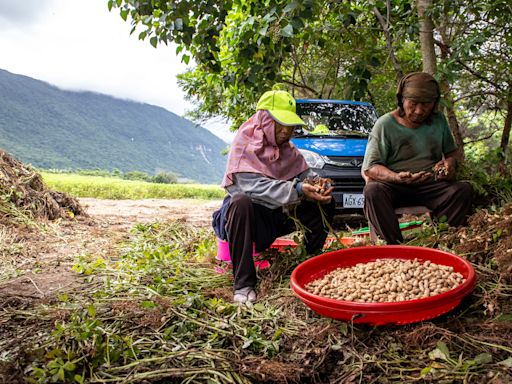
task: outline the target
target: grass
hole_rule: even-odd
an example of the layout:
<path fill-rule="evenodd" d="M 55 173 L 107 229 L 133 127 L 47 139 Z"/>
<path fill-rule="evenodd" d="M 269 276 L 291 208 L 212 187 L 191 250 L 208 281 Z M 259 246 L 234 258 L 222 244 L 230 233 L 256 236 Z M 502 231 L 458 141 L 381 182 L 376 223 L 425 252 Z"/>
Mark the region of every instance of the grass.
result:
<path fill-rule="evenodd" d="M 143 199 L 183 199 L 188 198 L 209 200 L 212 199 L 223 199 L 225 192 L 221 187 L 216 185 L 184 184 L 161 184 L 138 181 L 125 180 L 112 177 L 90 176 L 72 174 L 50 173 L 42 172 L 41 174 L 45 183 L 49 188 L 60 192 L 64 192 L 76 197 L 85 197 L 103 199 L 130 199 L 134 200 Z"/>

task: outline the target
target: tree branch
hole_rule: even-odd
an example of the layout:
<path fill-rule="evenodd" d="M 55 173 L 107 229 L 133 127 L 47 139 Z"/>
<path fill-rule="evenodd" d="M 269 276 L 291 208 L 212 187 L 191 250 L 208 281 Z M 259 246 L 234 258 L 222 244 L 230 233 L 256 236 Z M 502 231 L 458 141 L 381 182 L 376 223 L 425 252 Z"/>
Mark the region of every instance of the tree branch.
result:
<path fill-rule="evenodd" d="M 459 59 L 455 61 L 462 66 L 470 73 L 477 78 L 493 86 L 497 89 L 501 91 L 505 90 L 498 84 L 492 81 L 481 75 L 464 63 Z"/>
<path fill-rule="evenodd" d="M 481 75 L 475 71 L 465 63 L 459 59 L 457 59 L 456 62 L 466 69 L 472 75 L 486 83 L 490 84 L 491 85 L 497 89 L 501 91 L 505 91 L 504 90 L 500 85 Z M 444 43 L 436 39 L 434 39 L 434 43 L 441 49 L 442 53 L 448 57 L 451 55 L 451 47 Z"/>
<path fill-rule="evenodd" d="M 388 10 L 388 18 L 386 22 L 379 10 L 375 7 L 373 8 L 373 12 L 375 15 L 381 26 L 386 39 L 386 43 L 389 55 L 396 73 L 397 80 L 403 76 L 403 72 L 394 53 L 394 49 L 393 48 L 391 35 L 389 31 L 389 8 L 390 6 L 389 1 L 386 2 Z"/>
<path fill-rule="evenodd" d="M 288 80 L 284 79 L 283 80 L 284 83 L 298 88 L 307 90 L 313 94 L 316 95 L 318 94 L 316 90 L 304 84 L 300 84 L 292 80 Z"/>
<path fill-rule="evenodd" d="M 455 99 L 453 99 L 453 102 L 456 103 L 462 100 L 467 99 L 471 99 L 471 98 L 483 95 L 489 95 L 496 96 L 496 92 L 491 91 L 485 92 L 481 91 L 479 92 L 468 94 L 464 94 L 459 97 Z"/>
<path fill-rule="evenodd" d="M 466 141 L 462 144 L 466 145 L 482 141 L 490 139 L 498 130 L 492 131 L 489 135 L 475 139 L 475 140 Z"/>

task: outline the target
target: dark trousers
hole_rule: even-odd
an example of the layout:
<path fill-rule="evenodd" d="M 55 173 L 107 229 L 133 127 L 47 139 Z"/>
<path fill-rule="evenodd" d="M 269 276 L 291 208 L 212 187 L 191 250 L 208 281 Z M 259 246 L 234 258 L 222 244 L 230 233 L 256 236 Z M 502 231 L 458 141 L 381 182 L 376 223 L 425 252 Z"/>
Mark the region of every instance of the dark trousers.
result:
<path fill-rule="evenodd" d="M 368 220 L 375 229 L 378 236 L 389 244 L 397 244 L 403 242 L 398 220 L 394 211 L 396 207 L 415 205 L 423 205 L 430 209 L 435 217 L 440 218 L 445 216 L 449 225 L 454 226 L 465 225 L 471 208 L 472 190 L 470 184 L 463 182 L 455 182 L 439 181 L 427 184 L 413 186 L 401 184 L 386 183 L 374 181 L 370 181 L 365 187 L 364 192 L 365 199 L 364 208 L 365 214 Z"/>
<path fill-rule="evenodd" d="M 247 195 L 241 193 L 232 196 L 227 213 L 226 230 L 233 270 L 234 280 L 234 288 L 238 289 L 249 286 L 254 288 L 256 284 L 256 271 L 252 255 L 254 242 L 256 252 L 264 251 L 272 244 L 277 237 L 285 235 L 295 231 L 296 227 L 295 223 L 287 214 L 283 213 L 281 208 L 271 209 L 253 202 Z M 322 248 L 327 237 L 328 229 L 324 225 L 318 203 L 304 200 L 296 208 L 292 214 L 308 229 L 305 235 L 307 253 L 311 253 Z M 325 218 L 330 226 L 334 215 L 334 199 L 328 204 L 321 205 Z"/>

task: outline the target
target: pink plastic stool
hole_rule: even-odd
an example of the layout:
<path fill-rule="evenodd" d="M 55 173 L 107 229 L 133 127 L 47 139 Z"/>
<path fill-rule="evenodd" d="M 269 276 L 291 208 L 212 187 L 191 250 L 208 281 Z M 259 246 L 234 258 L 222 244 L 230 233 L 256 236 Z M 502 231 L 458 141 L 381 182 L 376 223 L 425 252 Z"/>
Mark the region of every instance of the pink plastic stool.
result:
<path fill-rule="evenodd" d="M 217 249 L 216 260 L 222 261 L 224 262 L 231 263 L 231 260 L 229 248 L 229 243 L 226 241 L 217 238 Z M 255 257 L 259 255 L 260 254 L 255 252 L 255 246 L 253 243 L 253 255 L 251 256 Z"/>
<path fill-rule="evenodd" d="M 231 260 L 229 249 L 229 243 L 226 241 L 217 238 L 217 249 L 216 260 L 230 264 Z M 283 251 L 287 246 L 294 247 L 297 245 L 293 240 L 281 239 L 276 239 L 270 248 L 274 248 L 280 250 L 278 251 Z M 255 260 L 255 266 L 261 269 L 269 268 L 270 264 L 268 260 Z M 255 246 L 253 243 L 253 259 L 260 255 L 255 250 Z"/>
<path fill-rule="evenodd" d="M 222 261 L 230 263 L 231 259 L 229 249 L 229 243 L 226 241 L 217 238 L 217 249 L 216 260 Z M 287 247 L 296 247 L 297 245 L 293 240 L 283 239 L 278 238 L 271 244 L 270 248 L 278 249 L 279 251 L 283 251 Z M 260 254 L 255 251 L 255 245 L 253 242 L 253 257 L 256 257 Z"/>

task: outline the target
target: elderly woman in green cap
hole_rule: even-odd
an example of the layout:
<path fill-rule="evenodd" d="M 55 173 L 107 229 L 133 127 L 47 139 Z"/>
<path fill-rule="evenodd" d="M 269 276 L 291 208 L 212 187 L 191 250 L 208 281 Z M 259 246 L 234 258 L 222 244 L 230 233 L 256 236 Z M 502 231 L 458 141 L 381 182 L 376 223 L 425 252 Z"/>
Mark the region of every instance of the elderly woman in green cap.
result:
<path fill-rule="evenodd" d="M 415 72 L 402 77 L 397 88 L 397 108 L 379 118 L 376 122 L 370 134 L 362 168 L 363 175 L 367 182 L 364 190 L 365 202 L 364 210 L 367 218 L 379 237 L 389 244 L 404 242 L 394 210 L 398 206 L 423 205 L 430 209 L 435 217 L 446 217 L 448 224 L 458 226 L 465 224 L 471 207 L 472 190 L 469 183 L 454 181 L 459 152 L 444 115 L 437 110 L 440 93 L 438 82 L 429 73 Z"/>
<path fill-rule="evenodd" d="M 334 202 L 331 195 L 333 189 L 325 179 L 318 178 L 316 183 L 308 183 L 304 181 L 317 176 L 308 166 L 300 152 L 290 141 L 295 126 L 306 125 L 296 113 L 296 101 L 287 91 L 268 91 L 260 97 L 255 113 L 239 128 L 230 148 L 226 170 L 222 184 L 228 193 L 221 208 L 213 214 L 213 227 L 218 238 L 228 241 L 234 277 L 234 301 L 241 303 L 252 303 L 256 301 L 256 271 L 253 259 L 253 250 L 260 252 L 268 248 L 277 237 L 296 231 L 296 219 L 305 227 L 305 244 L 308 254 L 322 249 L 328 233 L 326 222 L 331 224 L 334 214 Z"/>

